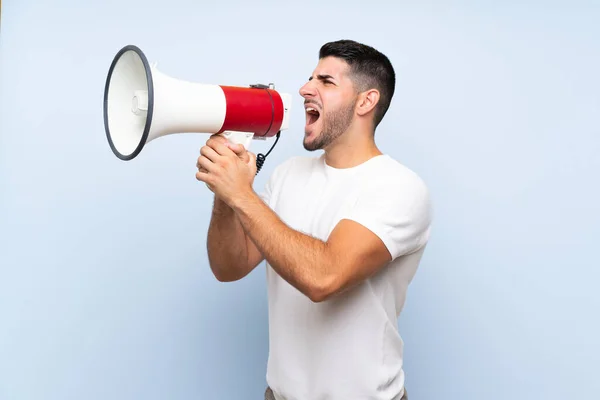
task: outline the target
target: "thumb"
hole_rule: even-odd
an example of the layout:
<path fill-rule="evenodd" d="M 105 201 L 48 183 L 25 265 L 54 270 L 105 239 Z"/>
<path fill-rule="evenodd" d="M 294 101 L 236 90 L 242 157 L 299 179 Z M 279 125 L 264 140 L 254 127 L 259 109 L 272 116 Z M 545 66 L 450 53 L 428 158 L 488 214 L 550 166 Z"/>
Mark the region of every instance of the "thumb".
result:
<path fill-rule="evenodd" d="M 238 144 L 228 143 L 228 147 L 243 161 L 248 161 L 248 154 L 249 154 L 245 148 L 242 144 Z"/>
<path fill-rule="evenodd" d="M 227 145 L 233 152 L 239 155 L 245 151 L 245 149 L 243 145 L 241 144 L 239 144 L 228 142 Z"/>
<path fill-rule="evenodd" d="M 250 152 L 248 152 L 249 157 L 248 164 L 255 174 L 256 174 L 257 167 L 256 162 L 257 157 L 254 153 Z"/>

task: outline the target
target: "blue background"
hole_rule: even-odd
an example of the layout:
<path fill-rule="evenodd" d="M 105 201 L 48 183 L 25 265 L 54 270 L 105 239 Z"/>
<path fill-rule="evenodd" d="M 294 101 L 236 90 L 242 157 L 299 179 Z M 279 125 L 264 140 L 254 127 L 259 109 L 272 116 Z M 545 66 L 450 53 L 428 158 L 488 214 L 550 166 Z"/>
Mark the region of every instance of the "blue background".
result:
<path fill-rule="evenodd" d="M 407 384 L 411 400 L 597 399 L 600 391 L 600 293 L 597 288 L 600 277 L 600 4 L 592 1 L 401 1 L 259 2 L 143 1 L 3 0 L 0 47 L 0 400 L 128 399 L 260 399 L 264 391 L 268 341 L 264 264 L 239 283 L 217 283 L 208 268 L 205 243 L 213 196 L 194 176 L 196 157 L 207 136 L 190 134 L 158 139 L 148 145 L 137 159 L 126 163 L 115 158 L 107 145 L 102 120 L 102 100 L 106 73 L 115 53 L 125 44 L 137 44 L 162 72 L 180 79 L 216 84 L 239 85 L 274 82 L 280 91 L 294 94 L 292 121 L 255 183 L 259 191 L 276 164 L 301 153 L 304 118 L 298 90 L 316 65 L 318 48 L 327 41 L 348 37 L 375 46 L 390 57 L 398 73 L 397 94 L 375 138 L 382 149 L 420 174 L 430 187 L 435 205 L 435 222 L 432 240 L 412 286 L 399 324 L 406 346 Z M 266 151 L 272 142 L 256 142 L 252 151 Z"/>

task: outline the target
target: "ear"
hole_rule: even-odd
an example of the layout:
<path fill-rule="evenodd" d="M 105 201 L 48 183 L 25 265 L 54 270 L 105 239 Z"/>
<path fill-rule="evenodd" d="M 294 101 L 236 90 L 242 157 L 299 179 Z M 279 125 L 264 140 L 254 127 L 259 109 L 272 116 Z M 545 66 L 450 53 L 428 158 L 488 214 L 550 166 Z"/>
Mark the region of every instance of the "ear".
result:
<path fill-rule="evenodd" d="M 374 89 L 370 89 L 366 91 L 361 93 L 360 92 L 358 99 L 356 107 L 356 111 L 358 115 L 363 116 L 369 113 L 374 109 L 378 102 L 380 98 L 380 94 L 378 90 Z"/>

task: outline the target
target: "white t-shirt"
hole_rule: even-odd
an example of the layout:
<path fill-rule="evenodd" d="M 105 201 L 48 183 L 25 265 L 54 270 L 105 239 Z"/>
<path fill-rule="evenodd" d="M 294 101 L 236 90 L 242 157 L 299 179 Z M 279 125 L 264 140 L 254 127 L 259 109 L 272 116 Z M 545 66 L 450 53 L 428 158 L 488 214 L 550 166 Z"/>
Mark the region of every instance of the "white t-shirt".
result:
<path fill-rule="evenodd" d="M 351 219 L 365 226 L 379 236 L 391 253 L 393 260 L 377 274 L 350 290 L 317 304 L 282 279 L 267 262 L 267 277 L 269 316 L 269 353 L 266 380 L 278 400 L 398 400 L 404 393 L 403 342 L 397 327 L 397 320 L 404 305 L 407 287 L 415 274 L 429 236 L 431 219 L 429 193 L 424 183 L 416 174 L 387 155 L 377 156 L 354 168 L 338 169 L 328 166 L 323 155 L 319 157 L 294 157 L 275 168 L 262 197 L 289 227 L 325 241 L 340 219 Z"/>

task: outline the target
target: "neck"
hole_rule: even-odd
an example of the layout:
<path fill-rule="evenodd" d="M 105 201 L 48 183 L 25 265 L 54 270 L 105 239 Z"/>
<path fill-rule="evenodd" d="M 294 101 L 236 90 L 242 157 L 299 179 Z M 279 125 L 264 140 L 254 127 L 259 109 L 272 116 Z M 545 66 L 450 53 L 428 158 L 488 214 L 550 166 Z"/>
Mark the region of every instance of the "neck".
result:
<path fill-rule="evenodd" d="M 334 143 L 329 147 L 325 149 L 325 162 L 330 166 L 336 168 L 350 168 L 359 165 L 376 156 L 383 154 L 377 147 L 374 141 L 373 133 L 363 129 L 362 131 L 354 131 L 350 130 L 346 132 Z"/>

